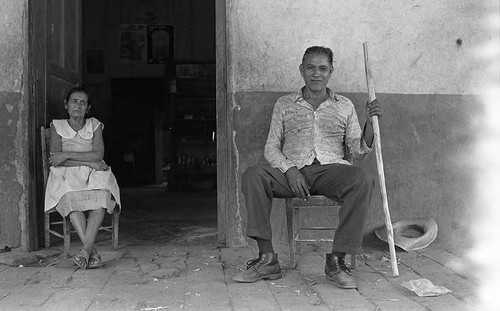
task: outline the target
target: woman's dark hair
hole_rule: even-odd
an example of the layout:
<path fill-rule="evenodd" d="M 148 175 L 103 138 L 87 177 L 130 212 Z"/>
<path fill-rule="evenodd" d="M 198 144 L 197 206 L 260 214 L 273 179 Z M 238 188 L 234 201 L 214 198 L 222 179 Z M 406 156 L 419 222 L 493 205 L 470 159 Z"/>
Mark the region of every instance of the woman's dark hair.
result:
<path fill-rule="evenodd" d="M 306 59 L 307 55 L 318 55 L 318 54 L 327 56 L 329 62 L 332 67 L 333 65 L 333 53 L 331 49 L 327 47 L 321 46 L 313 46 L 308 48 L 307 48 L 304 54 L 302 59 L 302 63 L 304 63 L 305 59 Z"/>
<path fill-rule="evenodd" d="M 71 89 L 67 93 L 65 101 L 68 102 L 72 94 L 77 93 L 85 93 L 87 95 L 88 99 L 88 103 L 90 106 L 90 100 L 88 92 L 82 87 L 75 87 Z"/>

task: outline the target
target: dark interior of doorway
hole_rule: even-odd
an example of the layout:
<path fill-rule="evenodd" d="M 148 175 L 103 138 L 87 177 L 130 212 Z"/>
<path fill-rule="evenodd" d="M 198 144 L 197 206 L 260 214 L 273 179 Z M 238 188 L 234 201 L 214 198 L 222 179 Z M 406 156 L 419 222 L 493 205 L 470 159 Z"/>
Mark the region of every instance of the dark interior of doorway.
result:
<path fill-rule="evenodd" d="M 92 114 L 105 124 L 104 136 L 106 151 L 105 159 L 112 169 L 119 183 L 122 197 L 122 211 L 120 223 L 120 236 L 126 239 L 132 237 L 142 240 L 151 240 L 167 242 L 181 242 L 196 236 L 217 235 L 217 222 L 215 124 L 215 1 L 197 0 L 114 1 L 86 0 L 83 4 L 83 82 L 92 100 Z M 167 26 L 169 38 L 159 40 L 160 47 L 152 57 L 152 31 Z"/>

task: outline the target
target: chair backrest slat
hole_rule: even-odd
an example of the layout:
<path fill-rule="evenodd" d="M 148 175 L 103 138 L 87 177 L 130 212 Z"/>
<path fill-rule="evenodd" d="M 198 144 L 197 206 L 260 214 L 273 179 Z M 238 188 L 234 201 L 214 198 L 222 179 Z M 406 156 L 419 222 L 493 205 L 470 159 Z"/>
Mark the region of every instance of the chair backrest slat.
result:
<path fill-rule="evenodd" d="M 49 158 L 50 154 L 50 137 L 51 135 L 50 128 L 44 128 L 42 125 L 40 133 L 41 144 L 42 156 L 42 164 L 44 183 L 44 189 L 46 188 L 48 177 L 50 170 Z"/>

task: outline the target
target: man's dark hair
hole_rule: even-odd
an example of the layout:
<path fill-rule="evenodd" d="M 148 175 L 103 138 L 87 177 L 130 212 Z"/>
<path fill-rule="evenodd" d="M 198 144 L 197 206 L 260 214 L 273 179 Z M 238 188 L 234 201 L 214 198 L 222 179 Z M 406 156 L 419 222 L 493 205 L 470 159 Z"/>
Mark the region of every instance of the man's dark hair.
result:
<path fill-rule="evenodd" d="M 318 54 L 327 56 L 328 58 L 329 63 L 333 66 L 333 53 L 331 49 L 327 47 L 321 46 L 314 46 L 307 48 L 304 54 L 302 60 L 303 64 L 307 55 L 318 55 Z"/>

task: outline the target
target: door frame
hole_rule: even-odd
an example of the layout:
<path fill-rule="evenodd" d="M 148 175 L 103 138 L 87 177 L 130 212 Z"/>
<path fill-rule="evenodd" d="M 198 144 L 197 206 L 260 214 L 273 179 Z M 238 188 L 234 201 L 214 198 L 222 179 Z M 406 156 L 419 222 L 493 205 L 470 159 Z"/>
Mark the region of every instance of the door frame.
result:
<path fill-rule="evenodd" d="M 232 163 L 231 151 L 232 121 L 228 98 L 227 81 L 228 55 L 227 43 L 226 0 L 215 0 L 215 25 L 216 47 L 216 108 L 217 150 L 217 221 L 218 241 L 220 245 L 227 245 L 229 223 L 228 204 L 230 200 L 229 186 L 230 174 L 230 170 Z"/>

